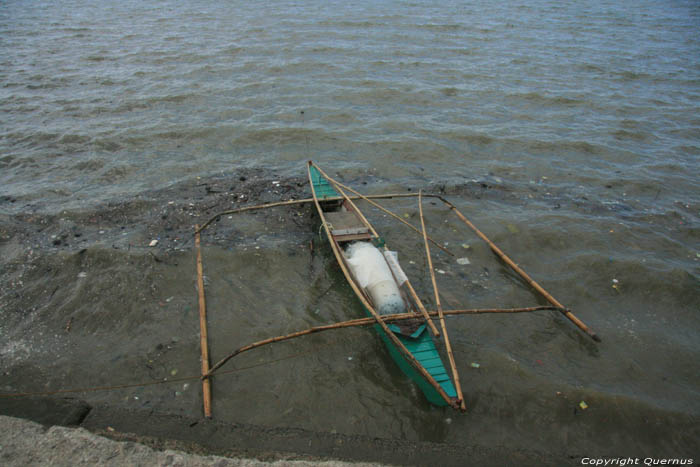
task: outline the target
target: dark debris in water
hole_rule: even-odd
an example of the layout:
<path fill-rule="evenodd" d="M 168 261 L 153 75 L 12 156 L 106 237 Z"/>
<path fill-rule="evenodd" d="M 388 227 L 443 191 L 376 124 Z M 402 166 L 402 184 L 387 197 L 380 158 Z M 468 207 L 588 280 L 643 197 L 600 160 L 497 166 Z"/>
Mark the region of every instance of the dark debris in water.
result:
<path fill-rule="evenodd" d="M 0 248 L 12 248 L 14 258 L 19 250 L 48 251 L 76 251 L 94 246 L 131 250 L 148 249 L 163 252 L 182 249 L 191 244 L 195 224 L 201 224 L 217 213 L 246 205 L 270 202 L 308 196 L 305 179 L 299 178 L 279 178 L 270 173 L 257 170 L 244 170 L 211 178 L 205 181 L 201 179 L 180 183 L 167 188 L 143 193 L 134 198 L 109 202 L 85 211 L 64 211 L 54 214 L 24 213 L 0 217 Z M 154 239 L 158 241 L 155 247 L 148 247 Z M 291 216 L 297 226 L 300 220 Z"/>
<path fill-rule="evenodd" d="M 8 312 L 31 313 L 60 297 L 65 287 L 58 287 L 51 282 L 62 269 L 79 268 L 69 277 L 86 278 L 88 273 L 80 269 L 87 256 L 92 261 L 105 262 L 104 267 L 116 266 L 112 261 L 135 262 L 133 267 L 142 268 L 150 262 L 165 267 L 178 266 L 182 253 L 193 250 L 195 224 L 201 224 L 217 213 L 247 205 L 308 196 L 305 179 L 299 178 L 281 178 L 272 173 L 259 170 L 241 170 L 203 180 L 199 178 L 161 189 L 143 193 L 136 197 L 105 203 L 84 211 L 63 211 L 52 214 L 25 212 L 12 215 L 0 214 L 0 308 Z M 310 207 L 267 210 L 258 216 L 268 216 L 281 226 L 279 230 L 311 236 L 313 231 Z M 203 243 L 231 247 L 237 243 L 239 235 L 235 222 L 216 222 L 203 233 Z M 40 296 L 26 288 L 28 278 L 43 284 Z M 124 254 L 112 259 L 108 252 Z"/>
<path fill-rule="evenodd" d="M 14 214 L 0 214 L 0 309 L 3 313 L 0 341 L 4 342 L 0 366 L 13 377 L 4 381 L 7 390 L 32 386 L 40 379 L 55 388 L 75 386 L 75 380 L 64 368 L 49 381 L 41 362 L 42 355 L 58 356 L 65 362 L 90 357 L 91 366 L 116 365 L 125 374 L 146 380 L 172 371 L 184 353 L 191 355 L 195 337 L 186 335 L 179 344 L 167 343 L 159 350 L 139 351 L 145 333 L 153 334 L 156 343 L 168 342 L 159 333 L 178 333 L 193 322 L 194 227 L 220 212 L 248 205 L 308 196 L 306 179 L 280 177 L 267 170 L 240 170 L 205 179 L 197 178 L 162 189 L 142 193 L 135 197 L 115 200 L 83 210 L 65 210 L 53 213 L 22 212 Z M 278 231 L 296 235 L 303 233 L 306 242 L 314 233 L 310 206 L 259 211 L 254 219 L 274 223 Z M 205 246 L 236 247 L 242 236 L 264 241 L 267 237 L 237 228 L 237 221 L 222 219 L 203 232 L 202 241 Z M 133 358 L 111 362 L 113 352 L 133 354 Z M 17 370 L 29 366 L 44 376 Z"/>

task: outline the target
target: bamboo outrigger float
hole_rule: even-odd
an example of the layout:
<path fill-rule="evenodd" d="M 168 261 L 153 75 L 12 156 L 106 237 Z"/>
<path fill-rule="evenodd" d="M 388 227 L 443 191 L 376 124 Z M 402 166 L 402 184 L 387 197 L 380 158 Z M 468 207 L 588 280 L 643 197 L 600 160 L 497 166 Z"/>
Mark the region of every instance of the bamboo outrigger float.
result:
<path fill-rule="evenodd" d="M 196 235 L 221 215 L 279 206 L 314 203 L 334 255 L 346 279 L 364 308 L 369 318 L 354 320 L 316 327 L 282 336 L 273 337 L 241 347 L 222 359 L 208 370 L 203 363 L 201 380 L 208 382 L 218 369 L 236 355 L 261 346 L 323 331 L 373 324 L 400 369 L 421 388 L 428 401 L 437 406 L 449 406 L 464 411 L 466 407 L 458 373 L 445 322 L 444 315 L 488 313 L 516 313 L 555 309 L 595 340 L 600 341 L 596 334 L 529 276 L 479 230 L 450 202 L 438 195 L 418 193 L 365 196 L 330 177 L 310 160 L 307 165 L 312 198 L 245 207 L 220 213 L 196 229 Z M 443 310 L 432 265 L 429 242 L 450 253 L 427 235 L 422 210 L 423 196 L 441 199 L 469 227 L 486 242 L 495 254 L 508 265 L 530 286 L 554 306 L 502 309 Z M 389 251 L 385 243 L 354 202 L 360 199 L 387 213 L 423 236 L 431 277 L 437 311 L 428 311 L 398 264 L 396 256 Z M 411 197 L 419 197 L 420 230 L 377 203 L 372 199 Z M 440 337 L 444 340 L 451 376 L 447 372 L 433 339 Z M 368 268 L 361 262 L 370 258 L 372 280 L 367 280 Z M 432 323 L 435 316 L 439 320 L 441 331 Z M 384 275 L 377 280 L 376 270 L 382 270 Z M 210 409 L 210 403 L 205 396 L 205 411 Z M 355 195 L 350 197 L 346 191 Z"/>

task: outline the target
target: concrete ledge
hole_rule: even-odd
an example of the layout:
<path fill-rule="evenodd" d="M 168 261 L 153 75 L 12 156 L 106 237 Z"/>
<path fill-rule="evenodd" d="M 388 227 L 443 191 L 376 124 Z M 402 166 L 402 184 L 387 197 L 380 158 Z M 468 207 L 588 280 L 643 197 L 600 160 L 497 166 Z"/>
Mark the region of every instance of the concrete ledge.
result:
<path fill-rule="evenodd" d="M 8 416 L 26 419 L 48 426 L 56 425 L 63 426 L 79 426 L 92 408 L 82 400 L 67 398 L 27 397 L 25 398 L 0 398 L 0 414 Z"/>
<path fill-rule="evenodd" d="M 498 448 L 411 441 L 317 432 L 296 428 L 273 428 L 157 413 L 147 410 L 138 410 L 101 406 L 92 407 L 78 399 L 40 399 L 0 400 L 0 414 L 29 419 L 47 425 L 76 425 L 96 433 L 116 439 L 140 442 L 156 449 L 176 449 L 199 454 L 211 454 L 229 457 L 245 457 L 271 461 L 280 459 L 319 460 L 333 459 L 356 462 L 371 462 L 398 465 L 425 465 L 462 466 L 466 463 L 474 465 L 562 465 L 570 463 L 570 459 L 557 458 L 534 451 L 516 450 L 506 447 Z"/>

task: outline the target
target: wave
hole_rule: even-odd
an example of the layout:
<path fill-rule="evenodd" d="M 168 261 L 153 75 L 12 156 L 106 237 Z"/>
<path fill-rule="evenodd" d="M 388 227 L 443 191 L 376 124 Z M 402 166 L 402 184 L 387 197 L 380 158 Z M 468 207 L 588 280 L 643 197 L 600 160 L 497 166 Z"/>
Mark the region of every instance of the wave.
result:
<path fill-rule="evenodd" d="M 548 95 L 537 92 L 527 92 L 525 93 L 513 93 L 505 95 L 507 100 L 524 100 L 536 104 L 540 104 L 544 106 L 579 106 L 587 103 L 583 96 L 579 97 L 561 96 Z"/>

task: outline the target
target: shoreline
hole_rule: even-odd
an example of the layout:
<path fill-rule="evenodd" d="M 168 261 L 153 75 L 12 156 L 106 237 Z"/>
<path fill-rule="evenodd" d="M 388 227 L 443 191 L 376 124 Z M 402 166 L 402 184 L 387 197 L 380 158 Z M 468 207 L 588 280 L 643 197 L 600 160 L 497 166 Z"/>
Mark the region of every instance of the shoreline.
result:
<path fill-rule="evenodd" d="M 32 397 L 19 399 L 0 398 L 0 426 L 8 439 L 9 428 L 17 425 L 16 419 L 23 419 L 49 427 L 69 427 L 81 448 L 97 450 L 93 455 L 99 455 L 100 447 L 81 439 L 84 430 L 94 435 L 115 441 L 138 443 L 156 451 L 179 451 L 182 455 L 220 456 L 232 459 L 254 459 L 261 462 L 290 461 L 305 461 L 313 465 L 334 461 L 381 465 L 432 465 L 459 466 L 466 462 L 483 465 L 509 464 L 532 465 L 560 465 L 572 462 L 571 458 L 533 451 L 500 447 L 463 446 L 448 444 L 319 432 L 299 428 L 267 427 L 246 424 L 230 423 L 145 410 L 124 409 L 102 405 L 91 406 L 84 401 L 76 399 Z M 25 424 L 20 424 L 39 438 L 50 435 L 51 430 L 42 431 Z M 2 443 L 2 457 L 8 462 L 8 444 L 6 438 Z M 41 442 L 37 441 L 29 445 L 31 450 L 46 450 Z M 75 449 L 69 454 L 77 457 L 81 454 Z"/>
<path fill-rule="evenodd" d="M 354 399 L 354 408 L 335 412 L 333 393 L 324 387 L 324 398 L 290 395 L 297 374 L 284 370 L 287 380 L 278 383 L 278 369 L 260 370 L 248 387 L 222 380 L 221 394 L 237 394 L 236 398 L 217 397 L 223 422 L 195 418 L 202 408 L 198 385 L 186 383 L 165 392 L 147 387 L 116 394 L 84 393 L 77 398 L 0 399 L 0 413 L 59 426 L 76 425 L 109 438 L 140 442 L 161 450 L 173 446 L 184 451 L 272 459 L 337 459 L 410 465 L 427 464 L 463 465 L 466 458 L 471 462 L 552 465 L 573 464 L 590 454 L 645 456 L 691 454 L 697 433 L 695 406 L 682 397 L 672 404 L 653 392 L 619 391 L 614 379 L 602 388 L 583 366 L 606 362 L 607 378 L 640 367 L 612 357 L 644 348 L 609 339 L 598 347 L 556 316 L 545 328 L 562 340 L 556 341 L 536 323 L 523 321 L 524 334 L 556 351 L 546 359 L 539 344 L 523 354 L 507 344 L 479 345 L 466 336 L 461 343 L 483 367 L 469 389 L 473 417 L 451 420 L 438 411 L 427 410 L 411 391 L 380 406 L 382 398 L 399 390 L 404 380 L 395 378 L 388 390 L 371 377 L 391 375 L 394 366 L 372 366 L 379 361 L 368 347 L 370 366 L 359 367 L 360 355 L 341 353 L 351 342 L 331 348 L 323 341 L 305 342 L 287 357 L 303 356 L 302 350 L 333 349 L 326 361 L 343 362 L 329 387 L 342 390 L 341 382 L 360 373 L 381 398 Z M 74 210 L 47 213 L 39 206 L 21 208 L 21 198 L 13 211 L 0 214 L 0 309 L 7 310 L 0 332 L 5 342 L 1 356 L 4 393 L 102 385 L 123 381 L 155 381 L 199 372 L 199 332 L 193 311 L 195 302 L 192 227 L 227 209 L 307 196 L 304 178 L 284 178 L 270 171 L 244 169 L 205 179 L 196 178 L 134 197 Z M 241 293 L 241 310 L 258 301 L 257 288 L 240 288 L 251 261 L 262 271 L 303 269 L 295 280 L 311 285 L 295 307 L 294 330 L 346 317 L 328 312 L 321 321 L 315 312 L 321 297 L 334 293 L 334 275 L 325 263 L 329 256 L 313 246 L 316 230 L 312 206 L 296 206 L 233 219 L 224 215 L 205 232 L 205 265 L 211 285 L 211 309 L 227 310 L 235 294 Z M 456 186 L 428 185 L 427 189 L 464 201 L 504 201 L 518 207 L 524 195 L 507 187 L 468 182 Z M 495 283 L 509 280 L 492 267 L 461 271 L 475 297 L 490 295 Z M 257 337 L 227 324 L 225 312 L 219 314 L 218 354 L 228 351 L 234 342 L 249 342 Z M 275 318 L 284 324 L 287 314 L 271 314 L 267 322 L 243 310 L 241 315 L 266 337 Z M 680 358 L 655 371 L 663 385 L 683 377 L 674 369 Z M 620 278 L 631 267 L 616 259 L 605 273 Z M 474 264 L 491 264 L 491 253 L 468 250 Z M 524 264 L 536 264 L 522 245 L 515 249 Z M 572 361 L 556 352 L 573 349 L 578 357 Z M 620 299 L 637 298 L 630 284 Z M 581 209 L 590 214 L 603 208 L 592 203 Z M 582 373 L 554 368 L 573 363 Z M 410 432 L 386 431 L 405 422 Z M 614 337 L 618 328 L 602 326 L 599 330 Z M 561 287 L 562 279 L 550 275 L 548 283 Z M 507 334 L 516 342 L 522 337 L 511 327 Z M 531 198 L 543 203 L 552 201 L 541 193 Z M 364 177 L 342 181 L 364 186 Z M 378 423 L 371 416 L 386 408 Z M 282 280 L 272 281 L 273 286 L 291 286 Z M 392 187 L 392 191 L 411 191 L 411 187 Z M 494 335 L 484 337 L 484 342 L 497 342 Z M 288 330 L 282 325 L 274 327 L 281 334 Z M 579 409 L 584 399 L 591 409 Z M 363 342 L 378 346 L 374 337 Z M 533 386 L 519 389 L 522 380 Z M 645 382 L 652 383 L 645 367 Z M 559 234 L 546 238 L 559 242 Z"/>

